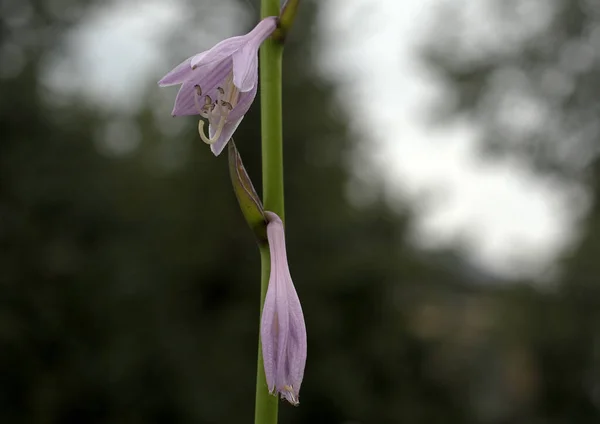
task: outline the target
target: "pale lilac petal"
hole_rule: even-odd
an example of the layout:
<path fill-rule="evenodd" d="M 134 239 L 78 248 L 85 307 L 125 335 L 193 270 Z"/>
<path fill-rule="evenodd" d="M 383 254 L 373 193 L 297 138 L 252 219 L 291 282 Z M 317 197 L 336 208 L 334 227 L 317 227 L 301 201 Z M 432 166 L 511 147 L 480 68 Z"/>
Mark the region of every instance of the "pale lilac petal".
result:
<path fill-rule="evenodd" d="M 286 369 L 288 365 L 287 362 L 287 342 L 289 334 L 289 319 L 288 304 L 287 285 L 284 281 L 285 277 L 282 273 L 280 258 L 274 257 L 273 253 L 277 256 L 277 250 L 280 246 L 276 246 L 272 248 L 270 247 L 272 257 L 271 260 L 271 279 L 274 279 L 277 287 L 276 298 L 277 315 L 279 330 L 277 336 L 277 349 L 276 353 L 277 357 L 276 376 L 276 387 L 280 392 L 288 383 Z"/>
<path fill-rule="evenodd" d="M 180 84 L 190 77 L 193 71 L 191 66 L 191 62 L 194 57 L 190 57 L 185 60 L 164 76 L 158 83 L 162 87 Z"/>
<path fill-rule="evenodd" d="M 180 88 L 177 94 L 175 101 L 174 107 L 172 111 L 172 115 L 175 116 L 194 115 L 199 114 L 195 105 L 194 98 L 195 89 L 193 83 L 184 83 Z"/>
<path fill-rule="evenodd" d="M 276 354 L 277 348 L 276 335 L 278 332 L 278 323 L 276 317 L 276 298 L 277 287 L 269 285 L 262 311 L 261 328 L 261 341 L 264 367 L 267 384 L 269 392 L 273 393 L 275 389 L 276 366 L 277 362 Z"/>
<path fill-rule="evenodd" d="M 251 32 L 244 36 L 244 44 L 236 51 L 232 53 L 233 60 L 234 84 L 243 92 L 250 91 L 258 81 L 258 51 L 260 46 L 272 33 L 276 28 L 276 17 L 267 17 L 258 23 L 256 27 Z"/>
<path fill-rule="evenodd" d="M 230 58 L 234 52 L 241 48 L 244 43 L 244 36 L 235 36 L 222 41 L 217 44 L 209 50 L 195 56 L 191 60 L 191 66 L 195 68 L 199 68 Z"/>
<path fill-rule="evenodd" d="M 193 69 L 194 65 L 192 64 L 202 61 L 203 58 L 208 54 L 209 50 L 207 50 L 197 54 L 191 58 L 190 64 Z"/>
<path fill-rule="evenodd" d="M 271 260 L 271 272 L 261 320 L 261 339 L 265 371 L 270 392 L 276 392 L 293 404 L 297 404 L 299 392 L 304 372 L 307 348 L 306 331 L 301 305 L 289 272 L 285 247 L 285 239 L 283 223 L 277 215 L 271 212 L 264 212 L 268 221 L 267 230 Z"/>
<path fill-rule="evenodd" d="M 306 330 L 304 318 L 299 298 L 292 283 L 288 288 L 288 303 L 290 319 L 290 333 L 288 341 L 289 369 L 288 371 L 290 384 L 295 390 L 297 394 L 300 389 L 304 373 L 304 369 L 306 360 L 307 349 Z M 292 281 L 290 276 L 289 283 Z"/>
<path fill-rule="evenodd" d="M 206 51 L 190 57 L 177 66 L 166 75 L 157 83 L 162 87 L 180 84 L 193 77 L 194 74 L 197 74 L 192 67 L 192 62 L 201 60 L 207 53 Z"/>
<path fill-rule="evenodd" d="M 235 85 L 242 92 L 248 92 L 258 84 L 258 52 L 252 45 L 246 45 L 245 46 L 233 54 L 233 81 Z"/>
<path fill-rule="evenodd" d="M 219 138 L 215 143 L 211 144 L 211 150 L 215 156 L 218 156 L 223 150 L 231 138 L 231 137 L 243 119 L 242 115 L 240 118 L 234 121 L 228 120 L 225 124 Z M 209 137 L 213 137 L 215 133 L 215 129 L 209 124 Z"/>
<path fill-rule="evenodd" d="M 228 116 L 228 120 L 235 120 L 247 113 L 255 98 L 257 93 L 258 86 L 256 85 L 252 90 L 248 92 L 240 93 L 240 98 L 239 96 L 238 102 Z"/>

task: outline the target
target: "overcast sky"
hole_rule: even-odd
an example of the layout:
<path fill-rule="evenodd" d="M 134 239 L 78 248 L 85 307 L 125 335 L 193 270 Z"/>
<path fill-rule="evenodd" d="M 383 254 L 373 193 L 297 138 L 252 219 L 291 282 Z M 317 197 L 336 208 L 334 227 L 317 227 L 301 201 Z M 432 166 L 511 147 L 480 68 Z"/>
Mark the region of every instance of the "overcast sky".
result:
<path fill-rule="evenodd" d="M 320 17 L 319 66 L 323 74 L 340 82 L 339 99 L 350 105 L 361 103 L 359 107 L 347 109 L 355 130 L 364 141 L 356 161 L 378 166 L 358 167 L 357 177 L 366 180 L 383 180 L 391 201 L 402 202 L 420 197 L 424 193 L 436 193 L 435 202 L 422 208 L 414 235 L 415 242 L 430 249 L 462 241 L 466 243 L 468 257 L 492 272 L 507 276 L 548 274 L 554 256 L 570 242 L 577 216 L 566 212 L 570 192 L 555 181 L 539 179 L 525 164 L 513 160 L 491 164 L 482 162 L 476 155 L 479 131 L 474 122 L 458 121 L 444 127 L 431 128 L 425 119 L 427 110 L 444 94 L 443 89 L 418 60 L 418 46 L 430 29 L 437 5 L 444 1 L 468 4 L 466 0 L 330 0 L 323 3 L 324 12 Z M 101 105 L 133 110 L 140 104 L 137 94 L 147 87 L 148 79 L 157 79 L 174 64 L 165 63 L 164 52 L 157 48 L 169 33 L 181 27 L 194 28 L 193 23 L 186 22 L 186 8 L 177 1 L 139 0 L 119 3 L 77 28 L 69 40 L 71 58 L 49 57 L 48 85 L 56 90 L 85 92 Z M 237 27 L 245 23 L 246 16 L 223 1 L 219 5 L 219 25 L 208 34 L 195 35 L 190 40 L 202 40 L 185 57 L 208 47 L 222 37 L 240 34 Z M 365 105 L 364 98 L 373 100 Z M 383 169 L 383 174 L 373 172 Z"/>

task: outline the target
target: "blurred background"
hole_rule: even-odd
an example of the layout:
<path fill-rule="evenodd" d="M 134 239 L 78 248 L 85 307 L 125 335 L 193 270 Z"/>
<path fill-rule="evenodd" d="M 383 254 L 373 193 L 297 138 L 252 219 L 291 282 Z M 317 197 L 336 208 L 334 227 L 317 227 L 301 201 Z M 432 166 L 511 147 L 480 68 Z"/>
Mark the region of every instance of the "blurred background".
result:
<path fill-rule="evenodd" d="M 280 406 L 281 423 L 405 423 L 544 424 L 600 422 L 600 161 L 600 2 L 596 0 L 304 0 L 285 53 L 284 111 L 287 239 L 291 271 L 305 311 L 309 349 L 300 407 Z M 156 81 L 185 58 L 227 37 L 247 32 L 257 20 L 258 3 L 250 0 L 0 0 L 0 423 L 252 423 L 258 326 L 259 255 L 231 190 L 225 156 L 216 159 L 197 137 L 197 118 L 169 116 L 177 87 L 158 89 Z M 255 186 L 261 188 L 258 100 L 236 133 L 236 141 Z"/>

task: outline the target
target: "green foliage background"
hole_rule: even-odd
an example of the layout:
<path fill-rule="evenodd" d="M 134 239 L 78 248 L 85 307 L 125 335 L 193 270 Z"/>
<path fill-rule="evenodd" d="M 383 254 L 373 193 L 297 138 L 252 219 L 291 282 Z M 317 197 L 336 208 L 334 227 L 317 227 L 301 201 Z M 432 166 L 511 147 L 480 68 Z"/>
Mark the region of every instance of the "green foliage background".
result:
<path fill-rule="evenodd" d="M 17 75 L 0 78 L 0 423 L 251 423 L 258 327 L 259 256 L 231 190 L 225 156 L 215 159 L 197 139 L 195 119 L 187 119 L 185 131 L 175 137 L 166 135 L 151 113 L 157 87 L 148 86 L 147 105 L 132 118 L 142 133 L 140 146 L 129 156 L 103 154 L 94 140 L 115 117 L 84 102 L 51 102 L 40 78 L 45 53 L 61 47 L 63 34 L 96 6 L 77 0 L 3 0 L 0 21 L 0 45 L 16 44 L 25 52 L 25 65 Z M 600 210 L 596 200 L 585 226 L 581 245 L 564 261 L 565 274 L 555 291 L 539 291 L 529 282 L 489 286 L 487 276 L 473 273 L 453 252 L 429 254 L 415 250 L 407 241 L 407 229 L 413 217 L 390 210 L 382 200 L 357 210 L 344 195 L 351 178 L 347 159 L 360 140 L 352 140 L 334 97 L 334 87 L 319 78 L 312 68 L 310 31 L 320 4 L 306 1 L 285 55 L 285 163 L 288 255 L 307 321 L 309 352 L 300 408 L 281 407 L 281 423 L 600 423 L 599 402 L 597 263 Z M 259 115 L 255 104 L 235 139 L 256 187 L 260 187 Z M 505 58 L 490 58 L 487 67 L 474 69 L 463 63 L 459 80 L 448 78 L 460 93 L 481 93 L 476 84 Z M 579 3 L 563 1 L 565 10 L 555 24 L 575 31 L 597 15 L 576 12 Z M 596 108 L 595 95 L 559 105 L 564 116 Z M 577 83 L 577 94 L 597 90 L 598 68 Z M 16 29 L 9 23 L 26 6 L 31 11 L 25 28 Z M 455 75 L 458 68 L 434 54 L 440 74 Z M 516 60 L 553 60 L 524 50 L 517 53 Z M 586 181 L 597 193 L 598 179 L 594 164 Z M 169 157 L 179 158 L 175 166 L 164 166 Z M 476 111 L 477 101 L 460 103 Z"/>

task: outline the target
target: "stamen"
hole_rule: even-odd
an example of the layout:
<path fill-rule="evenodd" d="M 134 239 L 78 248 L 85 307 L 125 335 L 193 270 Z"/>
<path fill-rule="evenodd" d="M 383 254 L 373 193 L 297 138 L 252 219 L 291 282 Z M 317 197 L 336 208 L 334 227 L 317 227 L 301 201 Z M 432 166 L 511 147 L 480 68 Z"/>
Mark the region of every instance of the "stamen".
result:
<path fill-rule="evenodd" d="M 214 110 L 215 106 L 215 104 L 213 103 L 211 104 L 206 104 L 202 107 L 202 111 L 207 114 L 208 114 Z"/>
<path fill-rule="evenodd" d="M 232 111 L 233 107 L 231 103 L 225 101 L 221 101 L 220 103 L 221 107 L 221 111 L 226 114 L 227 114 Z"/>
<path fill-rule="evenodd" d="M 217 99 L 215 103 L 218 104 L 221 102 L 224 94 L 224 91 L 222 87 L 217 87 Z"/>
<path fill-rule="evenodd" d="M 219 138 L 222 132 L 226 119 L 225 117 L 221 117 L 217 126 L 216 132 L 213 137 L 209 138 L 205 136 L 204 129 L 204 121 L 200 120 L 198 126 L 200 137 L 206 144 L 211 145 L 215 143 Z"/>
<path fill-rule="evenodd" d="M 201 95 L 202 91 L 199 85 L 195 85 L 196 91 L 195 95 L 194 96 L 194 101 L 196 109 L 200 115 L 206 118 L 208 118 L 208 111 L 206 105 L 207 107 L 206 103 L 202 108 L 200 105 L 198 101 L 198 99 Z"/>
<path fill-rule="evenodd" d="M 198 124 L 198 129 L 200 137 L 204 143 L 211 145 L 218 141 L 221 135 L 228 116 L 235 106 L 239 98 L 239 92 L 233 83 L 233 76 L 231 72 L 225 81 L 223 86 L 216 87 L 216 102 L 208 95 L 204 95 L 204 104 L 201 108 L 198 99 L 202 96 L 202 91 L 198 85 L 196 88 L 196 95 L 194 99 L 196 106 L 200 115 L 207 119 L 212 126 L 219 117 L 217 125 L 213 127 L 215 130 L 213 137 L 209 137 L 210 133 L 207 135 L 204 130 L 205 124 L 205 120 L 200 120 Z"/>
<path fill-rule="evenodd" d="M 236 105 L 239 99 L 239 92 L 237 88 L 233 83 L 231 80 L 229 87 L 231 88 L 231 89 L 228 94 L 229 94 L 227 99 L 226 99 L 232 106 Z"/>

